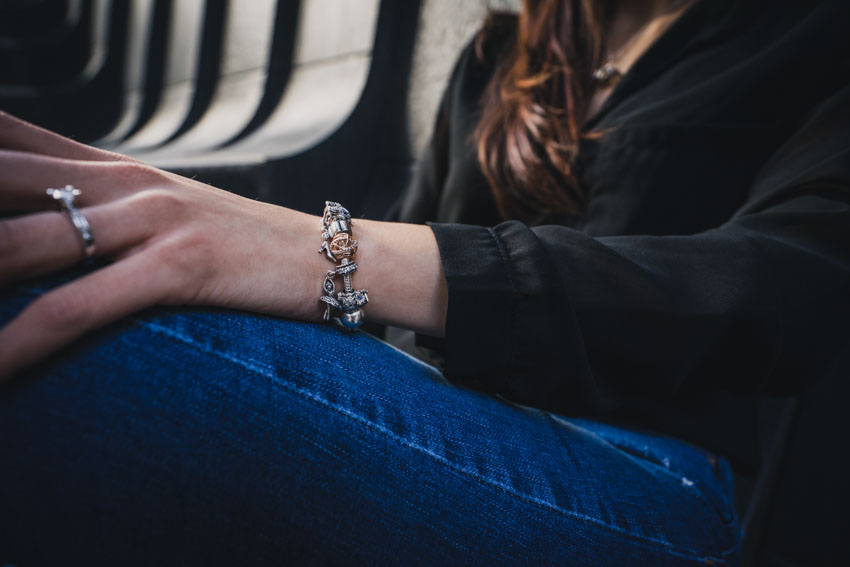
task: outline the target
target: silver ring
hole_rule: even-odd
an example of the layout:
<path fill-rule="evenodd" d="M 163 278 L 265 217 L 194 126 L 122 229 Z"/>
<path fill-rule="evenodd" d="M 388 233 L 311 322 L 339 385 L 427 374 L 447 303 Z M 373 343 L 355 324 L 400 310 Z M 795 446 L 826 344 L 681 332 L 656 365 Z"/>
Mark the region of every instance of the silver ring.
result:
<path fill-rule="evenodd" d="M 71 185 L 67 185 L 63 188 L 47 188 L 47 194 L 60 203 L 61 209 L 67 212 L 74 226 L 78 231 L 80 235 L 84 249 L 85 255 L 88 258 L 93 256 L 95 252 L 95 242 L 91 227 L 88 221 L 84 215 L 74 204 L 74 199 L 82 193 Z"/>

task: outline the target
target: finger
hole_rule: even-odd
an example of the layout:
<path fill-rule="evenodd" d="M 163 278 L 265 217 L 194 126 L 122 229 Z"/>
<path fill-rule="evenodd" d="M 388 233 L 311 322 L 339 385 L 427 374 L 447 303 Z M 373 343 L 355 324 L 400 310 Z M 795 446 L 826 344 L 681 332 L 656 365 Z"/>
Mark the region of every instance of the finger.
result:
<path fill-rule="evenodd" d="M 79 234 L 67 214 L 56 211 L 34 214 L 7 220 L 0 220 L 0 284 L 53 272 L 77 264 L 84 256 L 84 248 Z M 95 239 L 95 256 L 112 257 L 140 244 L 152 236 L 152 227 L 144 208 L 135 206 L 133 199 L 125 199 L 117 202 L 81 209 L 89 223 Z"/>
<path fill-rule="evenodd" d="M 154 261 L 155 255 L 139 254 L 115 263 L 55 289 L 35 300 L 4 328 L 0 332 L 0 381 L 61 349 L 93 329 L 99 328 L 144 308 L 160 302 L 166 295 L 168 270 L 160 269 Z"/>
<path fill-rule="evenodd" d="M 96 148 L 83 144 L 22 120 L 0 110 L 0 148 L 35 153 L 67 159 L 93 161 L 136 161 L 129 157 Z"/>
<path fill-rule="evenodd" d="M 0 211 L 12 212 L 36 211 L 56 208 L 56 202 L 46 194 L 46 188 L 63 186 L 70 184 L 81 190 L 81 194 L 75 204 L 82 206 L 110 201 L 147 187 L 163 184 L 166 179 L 166 173 L 138 162 L 107 162 L 79 161 L 14 151 L 0 150 Z"/>

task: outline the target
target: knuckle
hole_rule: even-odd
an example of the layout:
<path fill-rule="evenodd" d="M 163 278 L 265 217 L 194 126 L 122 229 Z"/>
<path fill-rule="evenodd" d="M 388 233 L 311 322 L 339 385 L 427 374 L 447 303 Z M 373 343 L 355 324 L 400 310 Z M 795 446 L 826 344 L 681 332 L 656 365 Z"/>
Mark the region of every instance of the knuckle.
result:
<path fill-rule="evenodd" d="M 137 194 L 132 198 L 136 201 L 132 205 L 139 205 L 155 219 L 174 217 L 180 217 L 187 210 L 188 204 L 182 196 L 174 192 L 158 188 L 145 190 Z"/>
<path fill-rule="evenodd" d="M 155 168 L 146 164 L 136 161 L 127 161 L 119 160 L 111 162 L 104 162 L 106 166 L 110 167 L 116 170 L 116 175 L 120 184 L 130 187 L 139 186 L 149 186 L 159 183 L 163 177 L 161 172 Z"/>
<path fill-rule="evenodd" d="M 91 151 L 95 153 L 102 160 L 107 163 L 113 162 L 136 163 L 134 164 L 144 165 L 144 163 L 132 157 L 109 150 L 92 146 L 85 146 Z"/>

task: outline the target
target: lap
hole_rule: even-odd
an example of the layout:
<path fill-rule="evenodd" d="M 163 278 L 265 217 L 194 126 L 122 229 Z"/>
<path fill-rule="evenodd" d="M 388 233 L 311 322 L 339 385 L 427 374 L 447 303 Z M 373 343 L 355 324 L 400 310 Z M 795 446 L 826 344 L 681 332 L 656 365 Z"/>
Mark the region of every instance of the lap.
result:
<path fill-rule="evenodd" d="M 0 499 L 10 504 L 0 518 L 0 547 L 18 553 L 0 561 L 63 561 L 78 556 L 91 563 L 146 563 L 155 558 L 176 563 L 240 561 L 255 564 L 310 557 L 333 563 L 459 562 L 604 564 L 613 561 L 657 565 L 733 561 L 737 532 L 726 464 L 678 440 L 587 420 L 568 419 L 449 385 L 437 370 L 364 333 L 345 334 L 333 328 L 225 311 L 177 309 L 151 311 L 131 318 L 89 337 L 0 392 Z M 36 287 L 6 294 L 0 306 L 6 319 L 42 288 Z"/>

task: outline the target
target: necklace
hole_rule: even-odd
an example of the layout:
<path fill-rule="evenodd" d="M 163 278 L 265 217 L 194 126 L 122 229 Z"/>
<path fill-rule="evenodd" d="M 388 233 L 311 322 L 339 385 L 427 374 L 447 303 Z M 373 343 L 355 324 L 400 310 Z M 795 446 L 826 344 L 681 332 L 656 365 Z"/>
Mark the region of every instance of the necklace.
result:
<path fill-rule="evenodd" d="M 673 2 L 666 12 L 647 21 L 634 32 L 628 41 L 607 57 L 602 65 L 593 71 L 592 77 L 599 87 L 607 88 L 617 83 L 623 77 L 623 71 L 616 66 L 615 62 L 626 52 L 642 39 L 646 39 L 648 29 L 653 28 L 655 38 L 662 33 L 682 12 L 684 8 L 690 4 L 690 0 L 685 0 L 680 2 Z"/>
<path fill-rule="evenodd" d="M 607 61 L 600 67 L 595 70 L 592 75 L 595 82 L 602 88 L 606 88 L 611 86 L 620 80 L 622 76 L 622 72 L 614 66 L 611 60 Z"/>
<path fill-rule="evenodd" d="M 603 64 L 598 68 L 594 70 L 592 76 L 594 80 L 600 87 L 605 88 L 609 87 L 618 82 L 623 77 L 623 72 L 615 66 L 614 62 L 618 60 L 622 54 L 635 44 L 638 39 L 643 36 L 647 27 L 655 20 L 651 19 L 634 32 L 631 38 L 613 53 L 608 56 Z"/>

